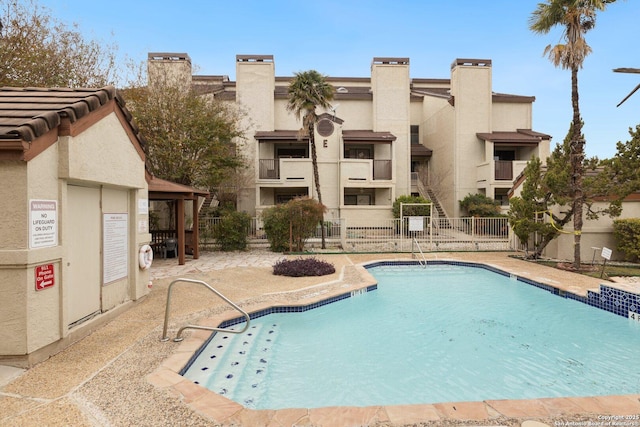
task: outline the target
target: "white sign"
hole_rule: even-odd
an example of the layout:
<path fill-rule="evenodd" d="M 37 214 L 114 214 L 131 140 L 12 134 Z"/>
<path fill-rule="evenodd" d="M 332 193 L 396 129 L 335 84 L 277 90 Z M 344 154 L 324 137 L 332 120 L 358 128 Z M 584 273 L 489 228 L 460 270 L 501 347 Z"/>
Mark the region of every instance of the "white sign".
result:
<path fill-rule="evenodd" d="M 148 214 L 149 212 L 149 204 L 148 199 L 138 199 L 138 213 L 141 214 Z"/>
<path fill-rule="evenodd" d="M 423 231 L 424 221 L 424 217 L 422 216 L 410 216 L 408 217 L 409 223 L 409 231 Z"/>
<path fill-rule="evenodd" d="M 640 323 L 640 315 L 637 313 L 630 311 L 628 311 L 628 317 L 629 319 L 634 321 L 638 323 Z"/>
<path fill-rule="evenodd" d="M 611 259 L 612 251 L 611 249 L 604 247 L 603 247 L 601 255 L 603 259 L 609 260 Z"/>
<path fill-rule="evenodd" d="M 127 277 L 128 273 L 128 214 L 124 213 L 108 213 L 103 215 L 103 278 L 103 284 L 107 284 L 123 278 Z"/>
<path fill-rule="evenodd" d="M 57 203 L 57 200 L 30 200 L 29 205 L 30 212 L 29 241 L 29 249 L 58 246 L 58 241 Z"/>

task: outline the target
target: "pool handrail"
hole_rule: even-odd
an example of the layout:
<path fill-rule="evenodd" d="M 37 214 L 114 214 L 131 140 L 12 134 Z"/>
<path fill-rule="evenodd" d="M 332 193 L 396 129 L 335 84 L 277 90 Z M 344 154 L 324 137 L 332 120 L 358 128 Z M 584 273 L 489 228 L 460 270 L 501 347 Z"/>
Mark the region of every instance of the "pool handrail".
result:
<path fill-rule="evenodd" d="M 414 237 L 412 241 L 412 259 L 414 256 L 414 248 L 413 250 L 414 245 L 414 243 L 417 247 L 422 258 L 418 260 L 420 264 L 423 268 L 426 268 L 427 262 L 426 258 L 421 248 L 419 243 L 415 237 Z"/>
<path fill-rule="evenodd" d="M 175 342 L 179 342 L 184 339 L 180 336 L 185 329 L 192 329 L 205 330 L 215 332 L 222 332 L 236 334 L 240 334 L 244 332 L 248 329 L 250 321 L 250 316 L 237 305 L 204 281 L 184 278 L 178 278 L 171 282 L 168 288 L 164 322 L 163 329 L 163 335 L 161 339 L 162 343 L 168 341 L 167 330 L 169 318 L 171 297 L 173 285 L 179 282 L 185 282 L 198 284 L 204 286 L 221 298 L 233 308 L 241 313 L 246 319 L 245 325 L 242 329 L 237 331 L 223 328 L 219 328 L 188 324 L 179 329 L 176 336 L 173 340 Z"/>

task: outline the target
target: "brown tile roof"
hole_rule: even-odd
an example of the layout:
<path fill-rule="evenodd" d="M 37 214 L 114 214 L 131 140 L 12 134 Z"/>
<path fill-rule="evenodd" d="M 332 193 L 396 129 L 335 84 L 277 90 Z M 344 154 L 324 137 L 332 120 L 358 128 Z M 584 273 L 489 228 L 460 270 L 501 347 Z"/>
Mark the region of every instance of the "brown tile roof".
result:
<path fill-rule="evenodd" d="M 127 131 L 142 147 L 143 141 L 129 111 L 125 108 L 125 103 L 114 87 L 108 86 L 100 89 L 86 88 L 26 88 L 4 87 L 0 88 L 0 153 L 12 152 L 13 156 L 28 160 L 42 150 L 27 156 L 23 155 L 31 149 L 32 143 L 52 130 L 58 128 L 58 135 L 64 135 L 64 122 L 68 123 L 68 127 L 98 110 L 109 103 L 115 103 L 120 117 L 129 125 Z"/>

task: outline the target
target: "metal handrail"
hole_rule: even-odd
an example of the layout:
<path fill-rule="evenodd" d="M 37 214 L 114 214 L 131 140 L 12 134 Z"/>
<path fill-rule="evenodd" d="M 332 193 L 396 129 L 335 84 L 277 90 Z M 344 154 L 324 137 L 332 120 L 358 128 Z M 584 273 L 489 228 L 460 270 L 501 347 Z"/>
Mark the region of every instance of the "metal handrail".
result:
<path fill-rule="evenodd" d="M 416 238 L 414 237 L 412 241 L 412 259 L 414 256 L 414 252 L 413 247 L 414 243 L 417 246 L 422 259 L 423 260 L 419 260 L 420 265 L 424 268 L 426 268 L 427 262 L 426 258 Z"/>
<path fill-rule="evenodd" d="M 214 293 L 226 302 L 233 308 L 240 312 L 246 319 L 246 322 L 244 328 L 238 331 L 226 329 L 195 325 L 186 325 L 179 329 L 176 336 L 173 340 L 175 342 L 179 342 L 184 339 L 180 336 L 185 329 L 195 329 L 202 330 L 223 332 L 235 334 L 239 334 L 244 332 L 248 329 L 250 321 L 250 316 L 238 306 L 204 281 L 182 278 L 178 278 L 170 283 L 167 294 L 167 299 L 163 331 L 162 342 L 168 341 L 167 330 L 169 318 L 170 306 L 172 289 L 173 285 L 179 282 L 185 282 L 199 284 L 204 286 Z"/>

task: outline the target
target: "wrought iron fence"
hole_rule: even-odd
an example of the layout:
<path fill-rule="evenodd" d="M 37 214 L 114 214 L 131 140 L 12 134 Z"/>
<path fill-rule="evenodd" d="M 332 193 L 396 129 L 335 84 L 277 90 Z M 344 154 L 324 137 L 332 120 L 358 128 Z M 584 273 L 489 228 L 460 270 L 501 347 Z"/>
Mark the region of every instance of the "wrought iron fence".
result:
<path fill-rule="evenodd" d="M 517 241 L 511 233 L 506 217 L 486 218 L 435 218 L 424 217 L 421 221 L 422 226 L 415 227 L 415 218 L 412 225 L 409 218 L 383 220 L 366 226 L 350 227 L 347 221 L 342 219 L 325 222 L 325 240 L 327 248 L 353 252 L 410 252 L 412 239 L 416 239 L 424 251 L 463 251 L 514 250 Z M 219 222 L 219 218 L 205 218 L 200 221 L 200 243 L 202 248 L 215 248 L 215 225 Z M 246 232 L 251 246 L 268 246 L 268 241 L 260 218 L 253 218 Z M 307 240 L 306 249 L 313 250 L 321 246 L 321 229 L 318 225 L 315 235 Z"/>

